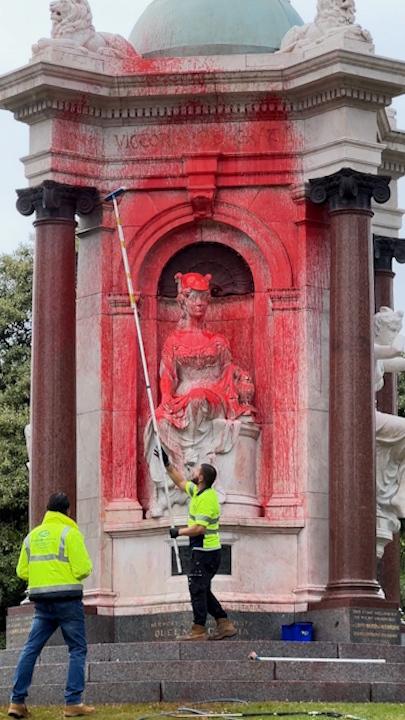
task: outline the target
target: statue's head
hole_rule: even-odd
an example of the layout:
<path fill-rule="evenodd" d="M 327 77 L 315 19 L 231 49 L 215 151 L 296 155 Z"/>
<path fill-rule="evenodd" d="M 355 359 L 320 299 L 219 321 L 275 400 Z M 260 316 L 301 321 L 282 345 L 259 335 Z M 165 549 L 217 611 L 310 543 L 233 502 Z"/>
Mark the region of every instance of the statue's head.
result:
<path fill-rule="evenodd" d="M 318 0 L 317 15 L 317 21 L 330 24 L 332 26 L 346 25 L 354 24 L 356 15 L 354 0 Z"/>
<path fill-rule="evenodd" d="M 384 345 L 388 345 L 392 344 L 402 328 L 403 319 L 404 313 L 401 311 L 395 311 L 388 307 L 383 306 L 374 317 L 374 324 L 375 338 L 378 344 Z"/>
<path fill-rule="evenodd" d="M 50 9 L 52 25 L 52 38 L 62 37 L 78 31 L 85 30 L 89 28 L 93 28 L 92 21 L 92 14 L 88 0 L 53 0 L 50 4 Z"/>
<path fill-rule="evenodd" d="M 210 282 L 212 278 L 211 274 L 203 275 L 196 273 L 186 273 L 188 274 L 176 273 L 175 278 L 178 292 L 177 299 L 182 311 L 182 318 L 190 317 L 201 318 L 205 316 L 210 299 Z"/>

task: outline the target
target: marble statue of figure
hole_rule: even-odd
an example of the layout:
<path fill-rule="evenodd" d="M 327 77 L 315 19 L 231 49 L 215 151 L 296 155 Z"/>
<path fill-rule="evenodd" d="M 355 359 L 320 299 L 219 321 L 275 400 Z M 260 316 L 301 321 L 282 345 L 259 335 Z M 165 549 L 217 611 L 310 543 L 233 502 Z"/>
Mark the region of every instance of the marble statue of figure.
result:
<path fill-rule="evenodd" d="M 377 505 L 377 556 L 382 557 L 385 545 L 389 543 L 400 528 L 400 518 L 405 518 L 405 418 L 376 411 L 376 483 Z M 395 312 L 388 307 L 381 307 L 374 320 L 375 338 L 375 387 L 377 392 L 384 386 L 384 373 L 400 372 L 405 371 L 405 338 L 399 334 L 402 327 L 403 313 L 399 311 Z"/>
<path fill-rule="evenodd" d="M 242 418 L 253 418 L 255 410 L 251 403 L 254 393 L 254 386 L 251 377 L 234 363 L 229 342 L 222 334 L 206 329 L 205 317 L 210 299 L 210 275 L 201 275 L 197 273 L 177 274 L 176 278 L 178 289 L 177 301 L 181 310 L 181 317 L 176 328 L 165 341 L 162 353 L 160 371 L 161 403 L 157 409 L 157 416 L 161 440 L 174 465 L 189 477 L 196 465 L 206 462 L 216 465 L 216 455 L 230 452 L 237 441 Z M 153 454 L 154 442 L 153 430 L 150 421 L 145 432 L 145 452 L 154 488 L 154 495 L 149 512 L 149 517 L 160 517 L 167 509 L 159 464 Z M 173 505 L 184 505 L 184 493 L 180 494 L 174 486 L 170 490 Z"/>
<path fill-rule="evenodd" d="M 42 38 L 32 47 L 33 58 L 48 48 L 57 47 L 63 50 L 75 50 L 83 53 L 120 58 L 125 58 L 137 56 L 136 51 L 130 43 L 119 35 L 97 32 L 93 26 L 92 13 L 88 0 L 53 0 L 50 4 L 50 8 L 52 27 L 51 38 Z"/>
<path fill-rule="evenodd" d="M 290 29 L 282 40 L 280 52 L 290 52 L 305 49 L 311 46 L 316 46 L 331 37 L 339 34 L 343 37 L 360 41 L 365 43 L 366 52 L 374 52 L 373 40 L 370 33 L 355 22 L 356 16 L 355 4 L 354 0 L 318 0 L 316 16 L 314 22 L 306 24 L 300 27 L 296 26 Z"/>

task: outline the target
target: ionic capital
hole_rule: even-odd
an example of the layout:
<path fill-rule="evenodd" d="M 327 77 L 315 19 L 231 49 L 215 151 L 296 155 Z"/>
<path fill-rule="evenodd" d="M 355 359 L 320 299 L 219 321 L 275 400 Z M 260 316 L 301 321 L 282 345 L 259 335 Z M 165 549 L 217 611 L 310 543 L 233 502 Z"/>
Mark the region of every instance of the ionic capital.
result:
<path fill-rule="evenodd" d="M 400 263 L 405 263 L 405 239 L 401 238 L 395 238 L 378 235 L 373 235 L 374 245 L 374 265 L 376 270 L 392 271 L 392 262 L 395 260 Z"/>
<path fill-rule="evenodd" d="M 95 208 L 98 198 L 98 192 L 96 188 L 82 187 L 76 187 L 46 180 L 39 186 L 17 190 L 18 199 L 16 205 L 19 212 L 26 217 L 36 212 L 36 220 L 53 219 L 62 219 L 73 220 L 76 214 L 90 214 Z"/>
<path fill-rule="evenodd" d="M 370 210 L 372 198 L 381 205 L 390 199 L 390 177 L 358 172 L 350 168 L 344 168 L 331 175 L 309 181 L 310 197 L 311 201 L 316 204 L 322 204 L 328 201 L 330 212 L 337 212 L 343 210 Z"/>

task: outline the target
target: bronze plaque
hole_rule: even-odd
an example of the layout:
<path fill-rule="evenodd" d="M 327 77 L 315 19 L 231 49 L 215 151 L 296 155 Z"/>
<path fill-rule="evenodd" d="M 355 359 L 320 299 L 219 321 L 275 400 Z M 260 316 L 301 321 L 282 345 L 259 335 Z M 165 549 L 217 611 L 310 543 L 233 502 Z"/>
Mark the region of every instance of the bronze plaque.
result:
<path fill-rule="evenodd" d="M 380 608 L 357 608 L 351 610 L 351 642 L 358 643 L 381 644 L 400 644 L 400 624 L 399 611 Z"/>

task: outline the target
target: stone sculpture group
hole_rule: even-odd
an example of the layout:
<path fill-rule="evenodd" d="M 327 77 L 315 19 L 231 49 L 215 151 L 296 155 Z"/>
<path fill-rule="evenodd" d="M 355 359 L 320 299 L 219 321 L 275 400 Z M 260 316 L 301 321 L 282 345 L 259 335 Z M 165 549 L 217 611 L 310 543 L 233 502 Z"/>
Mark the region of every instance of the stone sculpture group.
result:
<path fill-rule="evenodd" d="M 381 559 L 385 547 L 400 529 L 400 519 L 405 517 L 405 418 L 377 411 L 376 410 L 376 439 L 377 443 L 376 482 L 377 506 L 377 554 Z M 405 371 L 405 338 L 400 335 L 403 319 L 403 312 L 399 311 L 395 312 L 389 308 L 383 306 L 374 318 L 375 338 L 375 391 L 381 390 L 384 384 L 384 374 Z"/>
<path fill-rule="evenodd" d="M 133 57 L 137 55 L 135 50 L 129 42 L 119 35 L 101 32 L 97 32 L 94 28 L 91 9 L 88 0 L 55 0 L 49 4 L 52 24 L 51 38 L 41 38 L 32 49 L 34 59 L 46 49 L 57 47 L 63 50 L 73 50 L 88 54 L 93 54 L 118 58 Z"/>
<path fill-rule="evenodd" d="M 285 36 L 282 42 L 280 52 L 287 52 L 304 50 L 322 43 L 332 37 L 338 35 L 345 38 L 360 41 L 368 45 L 368 52 L 374 52 L 373 40 L 370 33 L 359 25 L 355 24 L 356 12 L 354 0 L 318 0 L 316 16 L 314 22 L 298 27 L 293 27 Z"/>

